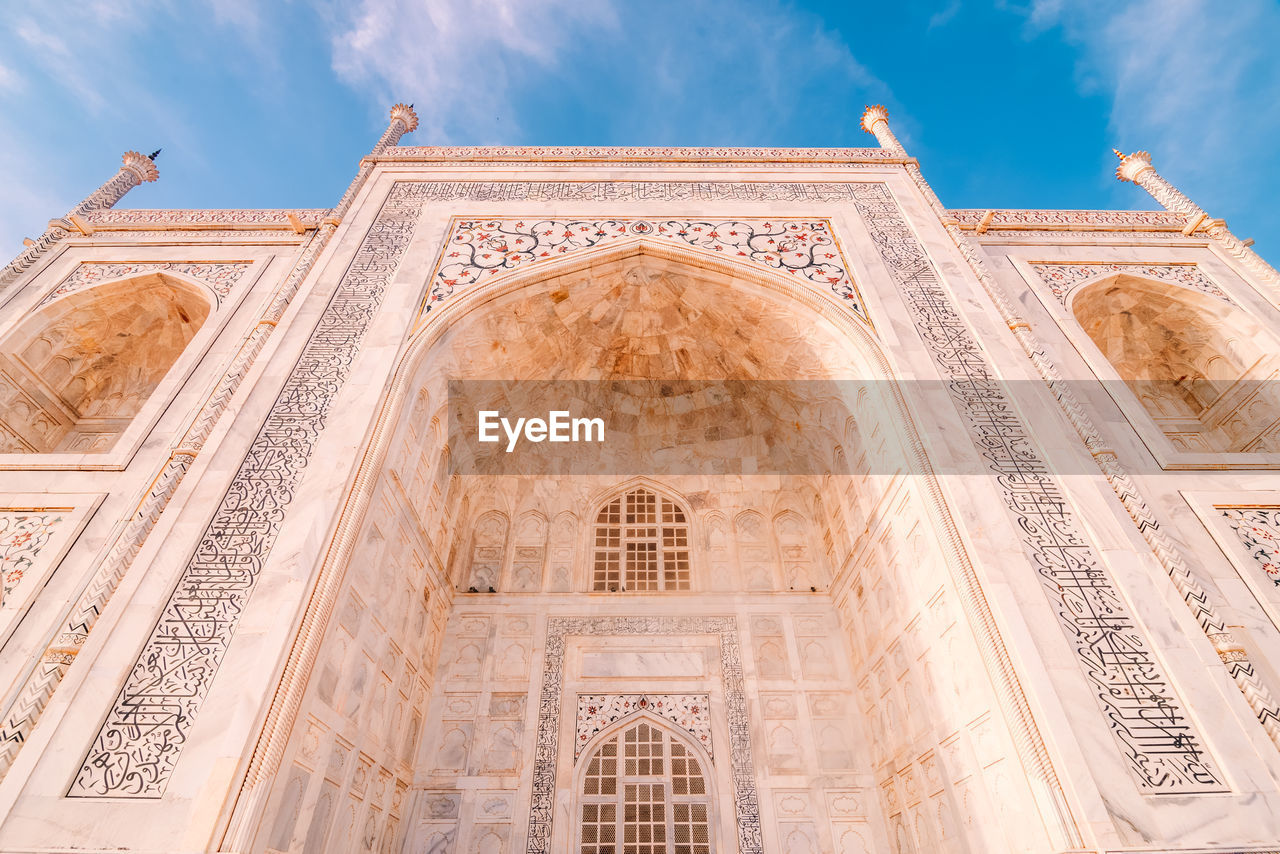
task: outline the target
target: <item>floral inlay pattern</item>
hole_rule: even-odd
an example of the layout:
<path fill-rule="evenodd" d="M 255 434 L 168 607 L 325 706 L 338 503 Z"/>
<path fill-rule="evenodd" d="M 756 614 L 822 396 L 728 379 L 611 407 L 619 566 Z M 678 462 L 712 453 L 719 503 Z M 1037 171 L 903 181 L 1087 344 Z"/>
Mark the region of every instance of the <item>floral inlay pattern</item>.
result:
<path fill-rule="evenodd" d="M 1251 508 L 1218 508 L 1236 534 L 1264 577 L 1280 587 L 1280 507 L 1255 507 Z"/>
<path fill-rule="evenodd" d="M 435 274 L 427 308 L 448 298 L 456 288 L 492 280 L 500 275 L 579 250 L 630 237 L 679 243 L 754 264 L 829 288 L 865 320 L 864 305 L 826 220 L 658 220 L 624 219 L 597 220 L 511 219 L 456 220 Z"/>
<path fill-rule="evenodd" d="M 645 711 L 670 721 L 689 733 L 707 752 L 709 757 L 713 754 L 708 710 L 709 698 L 707 694 L 685 695 L 664 695 L 626 694 L 622 695 L 579 695 L 574 755 L 576 761 L 582 749 L 598 733 L 613 723 L 631 715 Z"/>
<path fill-rule="evenodd" d="M 34 564 L 39 553 L 50 541 L 58 524 L 64 520 L 60 513 L 6 510 L 0 512 L 0 571 L 3 577 L 3 590 L 0 594 L 0 605 L 8 604 L 12 593 L 21 583 L 24 577 Z"/>

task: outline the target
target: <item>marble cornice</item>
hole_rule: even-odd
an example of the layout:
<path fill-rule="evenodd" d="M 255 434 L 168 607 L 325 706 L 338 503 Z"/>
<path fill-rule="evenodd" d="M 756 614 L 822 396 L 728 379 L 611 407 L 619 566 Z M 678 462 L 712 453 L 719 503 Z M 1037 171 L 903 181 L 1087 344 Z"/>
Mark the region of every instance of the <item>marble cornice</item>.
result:
<path fill-rule="evenodd" d="M 617 164 L 642 163 L 672 164 L 687 163 L 761 163 L 775 165 L 848 163 L 895 163 L 904 161 L 903 155 L 878 148 L 793 148 L 711 147 L 519 146 L 397 146 L 377 155 L 377 161 L 404 162 L 429 161 L 438 162 L 604 163 Z"/>
<path fill-rule="evenodd" d="M 327 209 L 137 209 L 131 210 L 112 209 L 91 212 L 83 217 L 91 231 L 178 230 L 192 231 L 213 230 L 272 230 L 289 231 L 300 234 L 317 227 L 331 212 Z"/>
<path fill-rule="evenodd" d="M 982 234 L 990 230 L 1010 231 L 1023 230 L 1126 231 L 1182 231 L 1186 220 L 1181 214 L 1167 211 L 1119 210 L 1047 210 L 987 209 L 950 209 L 946 214 L 962 229 Z"/>

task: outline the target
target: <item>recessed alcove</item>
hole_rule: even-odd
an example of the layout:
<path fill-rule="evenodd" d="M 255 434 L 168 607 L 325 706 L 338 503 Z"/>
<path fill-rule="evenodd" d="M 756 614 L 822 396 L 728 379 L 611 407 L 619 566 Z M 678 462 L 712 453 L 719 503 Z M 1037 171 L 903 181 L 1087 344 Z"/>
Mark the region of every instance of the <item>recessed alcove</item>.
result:
<path fill-rule="evenodd" d="M 1186 452 L 1262 453 L 1280 451 L 1280 402 L 1274 386 L 1280 363 L 1280 345 L 1244 312 L 1223 300 L 1163 281 L 1120 275 L 1091 284 L 1075 294 L 1070 306 L 1079 324 L 1176 450 Z"/>
<path fill-rule="evenodd" d="M 197 288 L 170 276 L 153 274 L 96 286 L 61 297 L 37 309 L 19 323 L 0 344 L 0 451 L 11 453 L 102 453 L 111 449 L 210 315 L 210 302 Z"/>
<path fill-rule="evenodd" d="M 939 848 L 1041 845 L 1054 819 L 1034 820 L 1044 791 L 1014 767 L 1020 761 L 951 573 L 958 571 L 936 531 L 945 521 L 905 462 L 907 416 L 890 391 L 887 371 L 861 321 L 767 276 L 639 246 L 558 273 L 508 282 L 457 299 L 411 347 L 397 375 L 362 520 L 352 533 L 337 608 L 320 650 L 262 832 L 281 851 L 314 839 L 357 839 L 338 812 L 343 794 L 316 769 L 316 752 L 331 742 L 379 764 L 409 789 L 404 851 L 433 850 L 458 840 L 460 818 L 488 808 L 512 822 L 485 824 L 468 838 L 509 845 L 514 833 L 538 834 L 539 850 L 590 852 L 608 824 L 619 838 L 645 823 L 583 783 L 613 733 L 644 733 L 666 762 L 696 754 L 706 796 L 678 790 L 669 766 L 616 784 L 646 786 L 644 798 L 689 806 L 686 824 L 711 851 L 738 850 L 739 832 L 767 812 L 784 818 L 779 850 L 811 843 L 814 850 L 883 851 L 915 816 L 890 810 L 878 793 L 883 781 L 951 739 L 980 730 L 999 800 L 973 775 L 927 802 L 948 834 Z M 513 385 L 552 381 L 626 383 L 639 408 L 677 407 L 683 429 L 646 431 L 637 417 L 630 447 L 655 449 L 643 469 L 562 475 L 533 468 L 469 475 L 472 452 L 449 435 L 449 381 L 493 382 L 495 406 L 511 400 Z M 663 396 L 667 382 L 723 382 L 732 399 Z M 759 470 L 719 473 L 703 461 L 757 459 Z M 688 715 L 632 718 L 642 702 Z M 785 436 L 799 433 L 783 457 L 769 453 Z M 730 434 L 717 429 L 738 412 Z"/>

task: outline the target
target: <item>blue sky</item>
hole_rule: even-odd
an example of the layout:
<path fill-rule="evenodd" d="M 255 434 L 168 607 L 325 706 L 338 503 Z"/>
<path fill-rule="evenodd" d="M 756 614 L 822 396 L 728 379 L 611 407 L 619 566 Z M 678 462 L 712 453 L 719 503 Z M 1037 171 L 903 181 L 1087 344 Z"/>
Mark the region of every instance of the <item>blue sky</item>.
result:
<path fill-rule="evenodd" d="M 8 256 L 113 172 L 124 149 L 162 149 L 159 181 L 131 191 L 121 207 L 331 207 L 385 124 L 386 109 L 396 100 L 414 101 L 423 122 L 406 144 L 538 144 L 864 146 L 874 142 L 857 127 L 865 103 L 886 103 L 896 131 L 948 207 L 1152 208 L 1145 192 L 1114 180 L 1112 147 L 1151 150 L 1157 169 L 1273 260 L 1280 261 L 1280 169 L 1275 160 L 1280 121 L 1280 4 L 1265 0 L 1104 2 L 1100 0 L 944 0 L 922 3 L 563 0 L 346 0 L 342 2 L 119 0 L 67 4 L 0 1 L 0 254 Z"/>

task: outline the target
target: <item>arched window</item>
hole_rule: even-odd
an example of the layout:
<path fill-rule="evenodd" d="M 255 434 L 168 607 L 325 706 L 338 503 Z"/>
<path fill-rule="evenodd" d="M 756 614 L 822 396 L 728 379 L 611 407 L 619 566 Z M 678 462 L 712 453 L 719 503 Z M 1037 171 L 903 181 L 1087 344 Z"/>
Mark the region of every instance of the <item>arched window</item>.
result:
<path fill-rule="evenodd" d="M 599 745 L 587 760 L 581 788 L 579 854 L 712 854 L 708 784 L 697 752 L 684 741 L 648 718 L 643 718 Z"/>
<path fill-rule="evenodd" d="M 210 303 L 191 286 L 158 274 L 98 286 L 59 298 L 26 318 L 0 345 L 0 451 L 15 453 L 96 453 L 109 451 L 199 330 L 210 312 Z"/>
<path fill-rule="evenodd" d="M 601 509 L 596 521 L 592 589 L 596 591 L 634 591 L 689 590 L 691 586 L 687 520 L 684 512 L 674 501 L 643 488 L 636 488 L 613 499 Z"/>

